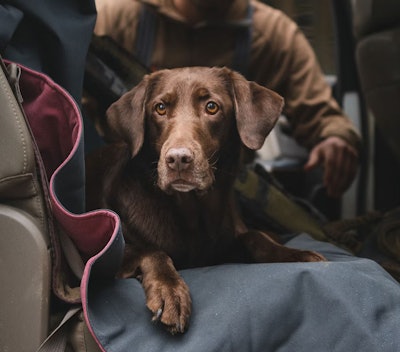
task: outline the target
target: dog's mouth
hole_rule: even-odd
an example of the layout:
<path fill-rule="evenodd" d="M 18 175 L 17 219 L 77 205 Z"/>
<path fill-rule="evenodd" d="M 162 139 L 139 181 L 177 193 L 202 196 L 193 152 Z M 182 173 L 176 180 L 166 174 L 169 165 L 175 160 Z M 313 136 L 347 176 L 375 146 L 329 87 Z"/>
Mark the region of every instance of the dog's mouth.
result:
<path fill-rule="evenodd" d="M 181 179 L 175 181 L 170 184 L 170 189 L 179 192 L 189 192 L 193 190 L 197 189 L 197 185 L 194 184 Z"/>
<path fill-rule="evenodd" d="M 158 178 L 157 183 L 160 189 L 167 193 L 171 193 L 175 192 L 186 193 L 193 191 L 202 193 L 210 188 L 214 181 L 214 174 L 209 162 L 199 146 L 196 145 L 192 148 L 180 147 L 163 147 L 158 163 L 157 169 L 158 173 Z"/>

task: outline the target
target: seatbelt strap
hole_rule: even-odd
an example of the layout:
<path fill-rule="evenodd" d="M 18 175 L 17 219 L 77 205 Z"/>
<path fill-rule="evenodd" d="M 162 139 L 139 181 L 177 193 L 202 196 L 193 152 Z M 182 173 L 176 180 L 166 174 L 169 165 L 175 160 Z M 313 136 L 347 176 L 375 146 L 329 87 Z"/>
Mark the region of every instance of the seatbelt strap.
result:
<path fill-rule="evenodd" d="M 239 21 L 220 23 L 210 23 L 208 25 L 237 27 L 236 40 L 233 61 L 231 65 L 231 68 L 239 72 L 248 78 L 248 70 L 251 46 L 253 7 L 249 2 L 246 17 Z M 141 63 L 148 67 L 151 67 L 151 61 L 157 27 L 157 13 L 147 5 L 143 5 L 141 10 L 137 32 L 137 36 L 135 48 L 135 55 Z"/>
<path fill-rule="evenodd" d="M 151 67 L 151 59 L 153 51 L 154 42 L 157 28 L 157 22 L 156 13 L 150 9 L 148 5 L 143 5 L 141 11 L 137 31 L 137 37 L 135 49 L 135 54 L 138 59 L 141 63 L 147 67 Z"/>
<path fill-rule="evenodd" d="M 82 305 L 76 305 L 78 306 L 73 306 L 68 310 L 59 324 L 43 342 L 36 352 L 65 352 L 67 341 L 69 321 L 82 311 Z M 81 279 L 83 274 L 84 266 L 83 262 L 75 246 L 67 235 L 60 230 L 60 242 L 67 261 L 73 272 L 77 278 Z"/>
<path fill-rule="evenodd" d="M 295 233 L 306 232 L 315 239 L 319 241 L 329 241 L 317 220 L 310 214 L 293 200 L 280 190 L 272 183 L 264 179 L 256 171 L 249 168 L 244 168 L 236 179 L 234 185 L 235 190 L 239 192 L 241 197 L 257 207 L 267 218 L 272 220 L 284 228 L 290 233 Z"/>
<path fill-rule="evenodd" d="M 67 336 L 68 322 L 78 313 L 82 310 L 82 306 L 75 306 L 70 308 L 62 320 L 59 324 L 40 346 L 36 352 L 65 352 L 66 348 L 67 340 Z"/>
<path fill-rule="evenodd" d="M 247 27 L 239 28 L 238 31 L 236 40 L 234 56 L 232 66 L 233 69 L 239 72 L 244 76 L 249 79 L 248 74 L 249 65 L 251 49 L 252 29 L 253 5 L 252 7 L 250 3 L 248 6 L 246 19 L 249 23 Z"/>
<path fill-rule="evenodd" d="M 69 327 L 68 322 L 83 310 L 81 305 L 77 305 L 72 307 L 68 310 L 59 324 L 43 342 L 36 352 L 65 352 Z M 60 241 L 67 261 L 77 278 L 81 279 L 83 274 L 84 266 L 83 262 L 75 246 L 67 235 L 61 231 L 60 234 Z"/>
<path fill-rule="evenodd" d="M 36 352 L 65 352 L 69 327 L 68 322 L 83 310 L 81 305 L 76 306 L 73 306 L 68 310 L 59 324 L 43 342 Z M 84 268 L 83 261 L 71 239 L 62 231 L 60 231 L 60 242 L 66 259 L 72 271 L 76 276 L 77 278 L 82 279 Z"/>

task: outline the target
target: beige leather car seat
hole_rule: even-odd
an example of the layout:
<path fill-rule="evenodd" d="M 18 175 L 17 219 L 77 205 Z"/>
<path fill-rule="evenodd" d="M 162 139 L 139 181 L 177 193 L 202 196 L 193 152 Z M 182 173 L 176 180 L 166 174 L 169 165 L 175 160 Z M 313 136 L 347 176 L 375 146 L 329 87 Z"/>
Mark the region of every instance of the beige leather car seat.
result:
<path fill-rule="evenodd" d="M 48 334 L 50 288 L 51 264 L 47 223 L 47 214 L 41 185 L 37 171 L 34 150 L 30 133 L 16 98 L 9 84 L 3 66 L 0 73 L 0 215 L 0 351 L 34 351 Z M 12 77 L 17 78 L 18 74 L 17 68 L 13 67 Z"/>

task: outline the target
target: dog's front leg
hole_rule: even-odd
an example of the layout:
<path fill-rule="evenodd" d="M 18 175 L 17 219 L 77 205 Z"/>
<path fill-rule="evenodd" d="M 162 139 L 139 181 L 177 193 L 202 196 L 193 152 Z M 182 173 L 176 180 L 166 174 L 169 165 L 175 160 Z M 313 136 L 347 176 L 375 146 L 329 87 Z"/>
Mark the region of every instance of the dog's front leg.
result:
<path fill-rule="evenodd" d="M 239 235 L 239 238 L 244 244 L 255 262 L 310 262 L 325 261 L 326 259 L 318 253 L 313 251 L 294 249 L 282 245 L 273 240 L 270 236 L 263 232 L 255 230 L 250 230 Z"/>
<path fill-rule="evenodd" d="M 120 275 L 122 277 L 128 277 L 133 276 L 139 278 L 145 291 L 147 306 L 153 314 L 153 321 L 163 323 L 171 334 L 182 333 L 187 329 L 191 312 L 191 300 L 189 288 L 176 270 L 171 259 L 165 252 L 156 250 L 143 253 L 135 253 L 135 256 L 129 249 L 129 243 Z"/>
<path fill-rule="evenodd" d="M 153 313 L 153 321 L 160 321 L 167 326 L 167 328 L 172 334 L 184 332 L 188 325 L 191 312 L 191 299 L 188 286 L 180 276 L 173 265 L 172 260 L 163 252 L 155 252 L 150 255 L 147 255 L 142 258 L 140 265 L 142 276 L 142 284 L 146 294 L 147 306 Z"/>

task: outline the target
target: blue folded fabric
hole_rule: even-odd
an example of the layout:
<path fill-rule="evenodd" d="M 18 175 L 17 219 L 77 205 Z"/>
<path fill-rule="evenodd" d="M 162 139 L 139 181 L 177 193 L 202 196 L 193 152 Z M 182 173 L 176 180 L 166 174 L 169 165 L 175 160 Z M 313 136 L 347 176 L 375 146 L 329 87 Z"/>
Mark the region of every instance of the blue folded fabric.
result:
<path fill-rule="evenodd" d="M 214 352 L 236 351 L 323 352 L 332 351 L 355 352 L 400 351 L 400 285 L 374 261 L 358 258 L 328 243 L 316 241 L 302 233 L 287 243 L 290 247 L 315 250 L 325 255 L 329 262 L 318 263 L 231 264 L 185 270 L 180 272 L 190 288 L 193 302 L 193 311 L 190 328 L 185 334 L 172 336 L 164 330 L 163 325 L 151 323 L 151 314 L 145 306 L 144 292 L 139 282 L 133 279 L 109 281 L 91 280 L 88 289 L 88 314 L 93 332 L 106 351 L 129 351 Z"/>

